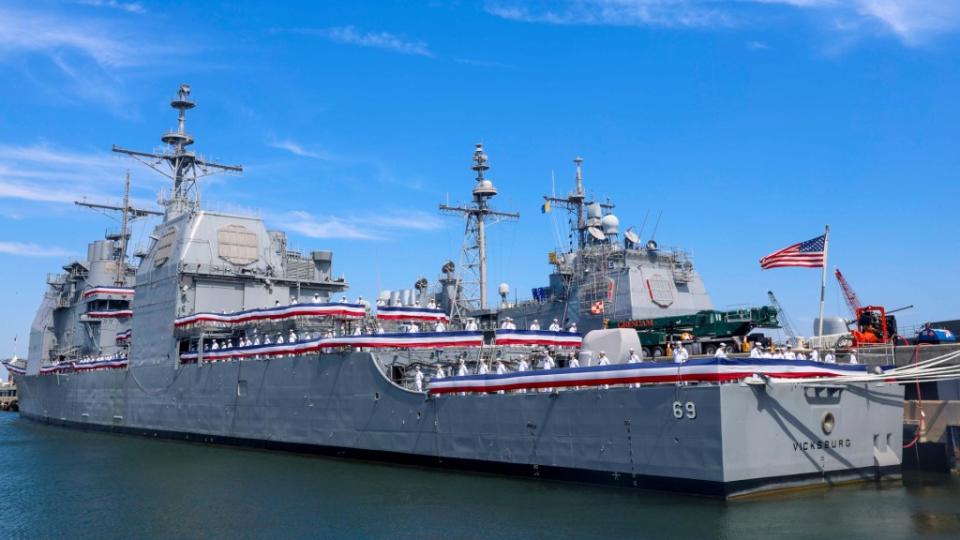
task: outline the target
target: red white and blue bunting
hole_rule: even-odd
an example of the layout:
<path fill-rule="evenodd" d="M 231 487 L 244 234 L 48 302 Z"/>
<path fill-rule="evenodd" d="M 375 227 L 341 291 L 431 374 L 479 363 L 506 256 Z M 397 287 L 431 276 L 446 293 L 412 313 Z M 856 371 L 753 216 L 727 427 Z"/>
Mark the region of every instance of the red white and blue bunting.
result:
<path fill-rule="evenodd" d="M 549 346 L 560 347 L 580 347 L 583 338 L 577 333 L 534 330 L 497 329 L 495 333 L 495 340 L 497 345 Z"/>
<path fill-rule="evenodd" d="M 326 349 L 342 347 L 375 348 L 395 348 L 399 349 L 422 348 L 480 347 L 483 342 L 483 332 L 464 332 L 399 333 L 333 337 L 307 340 L 290 343 L 228 348 L 202 351 L 203 361 L 218 361 L 262 357 L 314 354 Z M 180 354 L 181 361 L 187 363 L 195 362 L 200 356 L 196 350 Z"/>
<path fill-rule="evenodd" d="M 128 298 L 133 298 L 135 290 L 131 288 L 103 287 L 96 287 L 86 290 L 82 295 L 82 299 L 88 299 L 95 296 L 120 296 Z"/>
<path fill-rule="evenodd" d="M 472 375 L 431 380 L 428 389 L 431 394 L 458 393 L 481 393 L 505 390 L 528 390 L 544 388 L 583 387 L 593 387 L 603 385 L 640 383 L 645 384 L 670 384 L 686 382 L 720 382 L 740 380 L 758 374 L 773 378 L 826 378 L 866 374 L 866 367 L 862 365 L 836 365 L 805 361 L 754 359 L 745 360 L 729 359 L 705 359 L 676 364 L 645 362 L 641 363 L 531 371 L 502 374 Z"/>
<path fill-rule="evenodd" d="M 83 313 L 83 316 L 92 319 L 124 318 L 130 318 L 133 314 L 133 310 L 109 310 L 107 311 L 90 311 Z"/>
<path fill-rule="evenodd" d="M 440 309 L 403 306 L 379 306 L 377 309 L 377 319 L 385 321 L 441 321 L 445 323 L 449 322 L 448 316 Z"/>
<path fill-rule="evenodd" d="M 213 313 L 199 313 L 175 319 L 175 328 L 184 329 L 196 326 L 219 327 L 232 327 L 261 322 L 277 322 L 301 318 L 322 317 L 332 317 L 353 319 L 365 317 L 366 309 L 362 304 L 340 303 L 307 303 L 287 306 L 254 309 L 223 314 Z"/>
<path fill-rule="evenodd" d="M 92 360 L 87 360 L 67 362 L 62 362 L 57 364 L 42 366 L 39 371 L 39 375 L 62 374 L 73 372 L 79 373 L 88 371 L 112 369 L 122 369 L 128 367 L 128 359 L 124 356 L 117 356 L 119 357 L 99 358 Z"/>
<path fill-rule="evenodd" d="M 3 364 L 4 366 L 10 373 L 18 375 L 25 375 L 25 369 L 18 366 L 14 364 L 10 361 L 4 361 Z"/>
<path fill-rule="evenodd" d="M 132 329 L 128 329 L 122 332 L 117 332 L 115 340 L 117 343 L 128 343 L 132 336 Z"/>

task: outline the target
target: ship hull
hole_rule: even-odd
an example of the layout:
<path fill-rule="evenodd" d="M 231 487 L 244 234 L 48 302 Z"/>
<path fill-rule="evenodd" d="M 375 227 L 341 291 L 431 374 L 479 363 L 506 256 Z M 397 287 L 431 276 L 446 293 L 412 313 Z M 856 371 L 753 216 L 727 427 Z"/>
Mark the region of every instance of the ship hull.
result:
<path fill-rule="evenodd" d="M 709 495 L 728 498 L 785 489 L 898 476 L 902 438 L 903 389 L 894 385 L 713 385 L 621 387 L 565 391 L 428 397 L 396 386 L 383 375 L 373 354 L 359 352 L 182 366 L 142 365 L 126 370 L 18 377 L 22 415 L 32 420 L 77 428 L 157 437 L 564 480 L 581 481 Z M 834 419 L 833 431 L 825 434 L 824 419 L 829 412 Z"/>

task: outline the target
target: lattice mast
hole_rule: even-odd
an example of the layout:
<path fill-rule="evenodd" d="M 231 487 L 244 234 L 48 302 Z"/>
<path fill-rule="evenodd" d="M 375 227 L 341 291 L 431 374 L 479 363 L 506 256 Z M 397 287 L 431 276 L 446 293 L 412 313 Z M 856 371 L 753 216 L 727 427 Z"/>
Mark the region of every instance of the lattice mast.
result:
<path fill-rule="evenodd" d="M 189 99 L 190 89 L 189 84 L 181 84 L 176 98 L 171 101 L 171 107 L 178 111 L 178 130 L 164 133 L 160 140 L 168 146 L 163 152 L 144 152 L 125 149 L 114 144 L 113 151 L 131 156 L 161 174 L 173 180 L 173 190 L 169 199 L 162 201 L 166 209 L 166 219 L 168 220 L 178 215 L 196 210 L 199 206 L 200 196 L 196 181 L 201 177 L 220 172 L 242 172 L 242 167 L 238 165 L 226 165 L 206 160 L 187 148 L 196 141 L 186 132 L 185 121 L 186 111 L 195 107 L 195 102 Z M 161 164 L 166 164 L 168 170 L 161 168 Z"/>
<path fill-rule="evenodd" d="M 498 194 L 491 180 L 485 177 L 485 172 L 489 169 L 488 158 L 483 149 L 483 144 L 477 143 L 471 168 L 476 172 L 476 182 L 472 192 L 473 200 L 471 205 L 451 206 L 442 203 L 439 207 L 441 213 L 463 215 L 466 219 L 465 233 L 458 279 L 460 285 L 457 289 L 458 297 L 454 303 L 453 319 L 461 319 L 462 315 L 458 310 L 465 308 L 469 310 L 487 310 L 487 299 L 486 225 L 505 220 L 514 221 L 520 218 L 519 213 L 496 211 L 489 206 L 489 200 Z"/>

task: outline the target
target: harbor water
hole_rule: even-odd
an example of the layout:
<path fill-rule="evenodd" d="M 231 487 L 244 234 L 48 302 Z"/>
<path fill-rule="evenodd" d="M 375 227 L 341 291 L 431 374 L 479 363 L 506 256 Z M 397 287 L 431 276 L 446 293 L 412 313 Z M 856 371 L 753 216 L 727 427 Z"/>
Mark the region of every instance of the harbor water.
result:
<path fill-rule="evenodd" d="M 960 480 L 948 475 L 909 475 L 903 483 L 838 488 L 732 502 L 648 492 L 367 463 L 76 431 L 37 424 L 10 413 L 0 414 L 0 538 L 525 538 L 765 538 L 960 538 Z"/>

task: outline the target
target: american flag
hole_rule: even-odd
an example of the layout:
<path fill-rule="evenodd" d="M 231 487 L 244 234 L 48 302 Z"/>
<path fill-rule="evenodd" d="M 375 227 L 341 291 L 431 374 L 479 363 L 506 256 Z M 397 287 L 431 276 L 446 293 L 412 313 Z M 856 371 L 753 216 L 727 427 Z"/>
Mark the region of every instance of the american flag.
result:
<path fill-rule="evenodd" d="M 783 267 L 795 267 L 820 268 L 824 266 L 825 260 L 825 234 L 813 239 L 791 245 L 764 257 L 760 261 L 762 269 L 767 269 Z"/>

